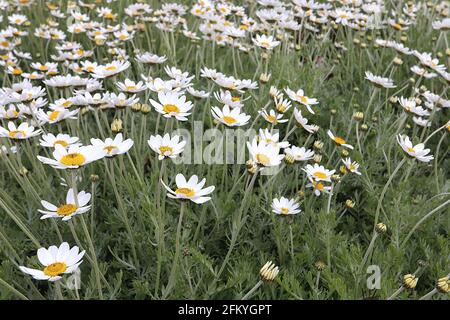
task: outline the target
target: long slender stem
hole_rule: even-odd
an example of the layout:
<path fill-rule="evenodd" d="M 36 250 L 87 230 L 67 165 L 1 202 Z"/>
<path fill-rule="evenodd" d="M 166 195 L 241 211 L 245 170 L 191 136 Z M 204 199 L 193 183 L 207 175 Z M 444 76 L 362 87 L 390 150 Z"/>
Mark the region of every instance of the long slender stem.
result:
<path fill-rule="evenodd" d="M 261 280 L 259 280 L 256 284 L 248 293 L 243 296 L 241 300 L 248 300 L 248 298 L 252 296 L 256 291 L 264 282 Z"/>
<path fill-rule="evenodd" d="M 80 218 L 83 230 L 87 239 L 90 251 L 92 257 L 93 265 L 96 277 L 96 281 L 98 292 L 100 299 L 103 299 L 103 295 L 101 283 L 100 278 L 100 270 L 98 264 L 97 258 L 94 245 L 84 218 L 82 214 Z M 72 186 L 75 202 L 76 207 L 79 208 L 78 199 L 77 178 L 77 174 L 76 170 L 72 170 Z"/>

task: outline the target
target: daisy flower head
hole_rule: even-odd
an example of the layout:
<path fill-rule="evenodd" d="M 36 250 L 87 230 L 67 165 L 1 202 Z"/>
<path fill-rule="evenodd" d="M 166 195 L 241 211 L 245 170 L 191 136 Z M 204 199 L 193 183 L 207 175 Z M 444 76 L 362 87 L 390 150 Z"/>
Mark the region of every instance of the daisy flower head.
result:
<path fill-rule="evenodd" d="M 296 199 L 288 199 L 284 197 L 279 198 L 281 199 L 274 198 L 272 202 L 272 212 L 273 212 L 278 215 L 294 215 L 301 212 L 299 208 L 299 204 L 294 200 Z"/>
<path fill-rule="evenodd" d="M 299 147 L 293 145 L 293 146 L 289 147 L 284 150 L 286 157 L 286 159 L 291 159 L 294 161 L 307 161 L 313 159 L 314 155 L 314 151 L 311 150 L 304 147 Z"/>
<path fill-rule="evenodd" d="M 158 102 L 150 98 L 150 102 L 153 106 L 157 112 L 161 113 L 164 117 L 169 118 L 174 117 L 180 121 L 187 121 L 187 117 L 192 113 L 188 112 L 193 108 L 192 102 L 186 100 L 186 96 L 180 94 L 176 92 L 169 92 L 165 93 L 162 92 L 158 93 Z"/>
<path fill-rule="evenodd" d="M 123 140 L 123 136 L 122 133 L 118 133 L 114 139 L 108 137 L 104 142 L 100 139 L 92 138 L 90 143 L 95 147 L 104 151 L 105 153 L 105 157 L 113 157 L 117 155 L 123 154 L 129 151 L 129 150 L 133 145 L 134 143 L 132 139 Z"/>
<path fill-rule="evenodd" d="M 328 129 L 327 134 L 336 144 L 350 149 L 354 149 L 355 148 L 351 145 L 346 143 L 346 140 L 341 137 L 337 136 L 334 135 L 330 129 L 329 131 Z"/>
<path fill-rule="evenodd" d="M 36 156 L 40 161 L 53 167 L 57 169 L 75 169 L 86 165 L 102 158 L 105 156 L 105 152 L 103 149 L 90 145 L 88 146 L 70 145 L 67 149 L 60 144 L 56 144 L 52 155 L 54 159 L 49 158 L 40 156 Z"/>
<path fill-rule="evenodd" d="M 411 157 L 415 158 L 420 161 L 423 162 L 428 162 L 434 159 L 433 155 L 428 155 L 430 151 L 430 149 L 425 149 L 425 145 L 422 143 L 418 144 L 414 146 L 413 145 L 409 137 L 408 136 L 399 134 L 397 137 L 397 140 L 402 149 Z"/>
<path fill-rule="evenodd" d="M 274 36 L 268 36 L 263 34 L 261 35 L 256 35 L 256 37 L 252 39 L 253 43 L 257 46 L 267 50 L 271 50 L 280 44 L 280 41 L 275 40 L 273 37 Z"/>
<path fill-rule="evenodd" d="M 53 133 L 42 134 L 40 141 L 40 145 L 44 147 L 53 148 L 56 146 L 54 145 L 60 145 L 64 147 L 67 147 L 71 145 L 80 145 L 80 143 L 78 143 L 79 139 L 78 137 L 72 137 L 69 135 L 60 133 L 55 136 Z"/>
<path fill-rule="evenodd" d="M 267 129 L 261 129 L 260 127 L 258 136 L 257 136 L 259 141 L 263 141 L 276 147 L 281 148 L 286 148 L 290 146 L 290 143 L 287 141 L 280 142 L 279 139 L 279 132 L 272 133 L 271 130 Z"/>
<path fill-rule="evenodd" d="M 361 172 L 359 172 L 359 167 L 360 165 L 356 162 L 354 161 L 352 162 L 351 158 L 347 157 L 349 158 L 343 159 L 341 160 L 343 163 L 345 167 L 348 172 L 358 174 L 356 175 L 361 175 Z"/>
<path fill-rule="evenodd" d="M 331 177 L 335 172 L 335 170 L 330 170 L 323 168 L 325 167 L 316 163 L 313 165 L 308 164 L 305 168 L 301 169 L 306 172 L 308 176 L 309 177 L 310 177 L 316 181 L 324 181 L 331 182 Z"/>
<path fill-rule="evenodd" d="M 19 266 L 20 270 L 25 273 L 31 275 L 34 279 L 41 280 L 47 280 L 52 282 L 60 280 L 64 274 L 71 274 L 78 268 L 86 251 L 79 252 L 79 248 L 75 246 L 71 248 L 67 242 L 63 242 L 59 247 L 51 246 L 47 249 L 43 248 L 38 249 L 37 254 L 39 262 L 43 265 L 43 269 L 33 269 L 22 266 Z"/>
<path fill-rule="evenodd" d="M 212 198 L 205 196 L 211 194 L 214 190 L 216 186 L 212 186 L 205 188 L 203 188 L 206 182 L 205 178 L 200 181 L 197 175 L 191 176 L 187 181 L 183 174 L 176 174 L 175 180 L 177 188 L 174 190 L 171 189 L 161 181 L 163 185 L 166 189 L 168 191 L 167 196 L 174 199 L 186 199 L 198 204 L 204 203 L 210 200 Z"/>
<path fill-rule="evenodd" d="M 41 110 L 38 111 L 37 118 L 43 123 L 47 123 L 52 124 L 69 119 L 76 119 L 76 115 L 79 113 L 79 109 L 71 110 L 71 111 L 65 108 L 60 107 L 56 107 L 55 109 L 45 112 Z"/>
<path fill-rule="evenodd" d="M 35 130 L 35 128 L 26 122 L 21 123 L 18 127 L 14 122 L 9 121 L 7 125 L 7 128 L 2 128 L 4 127 L 0 126 L 0 137 L 4 137 L 15 140 L 24 140 L 38 135 L 41 134 L 42 130 L 41 129 Z"/>
<path fill-rule="evenodd" d="M 247 147 L 249 151 L 251 159 L 257 164 L 265 167 L 269 167 L 278 166 L 284 158 L 284 155 L 279 153 L 280 152 L 280 148 L 264 141 L 260 141 L 255 137 L 251 143 L 247 142 Z"/>
<path fill-rule="evenodd" d="M 126 78 L 124 82 L 117 82 L 116 84 L 119 89 L 120 90 L 127 93 L 135 93 L 146 90 L 147 88 L 145 84 L 141 81 L 137 82 L 137 83 L 131 80 L 127 79 Z"/>
<path fill-rule="evenodd" d="M 325 185 L 322 181 L 317 181 L 311 177 L 309 175 L 308 177 L 309 183 L 307 184 L 306 185 L 307 188 L 313 188 L 315 196 L 319 196 L 323 193 L 329 193 L 333 187 Z"/>
<path fill-rule="evenodd" d="M 74 191 L 71 187 L 67 192 L 65 203 L 61 204 L 57 206 L 48 202 L 49 201 L 41 200 L 42 205 L 46 210 L 37 209 L 38 211 L 44 215 L 39 219 L 56 218 L 62 218 L 63 222 L 69 220 L 76 215 L 85 213 L 92 207 L 88 204 L 91 198 L 91 194 L 83 191 L 79 192 L 75 199 Z"/>
<path fill-rule="evenodd" d="M 319 126 L 312 124 L 308 124 L 308 119 L 302 116 L 301 110 L 298 110 L 296 107 L 294 110 L 294 116 L 298 124 L 302 127 L 308 132 L 312 134 L 316 133 L 320 128 L 319 127 Z"/>
<path fill-rule="evenodd" d="M 317 99 L 313 98 L 311 98 L 305 95 L 303 90 L 301 89 L 300 89 L 295 92 L 289 88 L 286 88 L 285 91 L 288 95 L 290 99 L 299 103 L 305 106 L 310 113 L 315 114 L 315 113 L 310 106 L 315 105 L 319 103 Z"/>
<path fill-rule="evenodd" d="M 400 97 L 399 102 L 400 105 L 404 110 L 406 112 L 420 117 L 424 116 L 428 116 L 430 115 L 429 111 L 425 110 L 421 106 L 417 106 L 415 98 L 409 99 L 402 97 Z"/>
<path fill-rule="evenodd" d="M 150 138 L 147 142 L 152 150 L 158 154 L 158 160 L 162 160 L 167 157 L 170 158 L 176 158 L 180 153 L 184 151 L 184 148 L 186 144 L 186 141 L 180 141 L 180 136 L 174 134 L 171 138 L 168 132 L 163 136 L 158 135 L 154 136 L 150 136 Z"/>
<path fill-rule="evenodd" d="M 227 126 L 231 127 L 242 126 L 247 124 L 251 117 L 250 115 L 246 115 L 245 113 L 241 113 L 241 108 L 237 107 L 232 109 L 227 105 L 223 105 L 225 106 L 221 109 L 218 107 L 212 107 L 211 113 L 216 120 L 221 123 Z"/>
<path fill-rule="evenodd" d="M 384 77 L 376 76 L 372 73 L 368 71 L 366 71 L 365 74 L 365 79 L 369 80 L 371 82 L 377 87 L 382 88 L 380 87 L 389 88 L 395 88 L 396 86 L 395 84 L 394 86 L 393 80 Z"/>
<path fill-rule="evenodd" d="M 215 92 L 214 95 L 217 101 L 232 108 L 240 108 L 244 106 L 243 101 L 246 101 L 239 95 L 232 95 L 230 91 L 226 91 L 220 90 L 220 93 Z"/>
<path fill-rule="evenodd" d="M 268 113 L 265 109 L 263 109 L 257 112 L 265 119 L 265 120 L 274 125 L 278 124 L 279 123 L 284 123 L 288 121 L 288 119 L 283 119 L 283 113 L 276 113 L 275 110 L 271 109 Z"/>
<path fill-rule="evenodd" d="M 131 65 L 129 61 L 122 61 L 116 60 L 118 61 L 112 61 L 112 62 L 105 65 L 95 67 L 92 74 L 93 77 L 103 79 L 101 78 L 106 78 L 111 77 L 125 70 Z"/>

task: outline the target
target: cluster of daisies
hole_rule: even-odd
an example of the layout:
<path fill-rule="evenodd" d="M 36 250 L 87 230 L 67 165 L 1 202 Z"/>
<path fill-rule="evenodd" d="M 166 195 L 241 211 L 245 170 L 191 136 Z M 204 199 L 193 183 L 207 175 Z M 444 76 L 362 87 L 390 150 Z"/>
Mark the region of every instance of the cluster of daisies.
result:
<path fill-rule="evenodd" d="M 251 101 L 260 84 L 252 79 L 240 79 L 208 67 L 201 68 L 199 81 L 189 72 L 167 64 L 168 56 L 158 54 L 150 41 L 148 51 L 130 50 L 136 37 L 148 37 L 148 26 L 152 25 L 164 36 L 176 32 L 194 43 L 202 40 L 248 53 L 256 49 L 262 56 L 272 54 L 277 50 L 298 50 L 299 31 L 320 39 L 327 31 L 348 28 L 359 31 L 389 28 L 401 32 L 415 25 L 421 12 L 431 9 L 425 4 L 405 3 L 400 11 L 387 11 L 382 0 L 317 2 L 313 0 L 256 0 L 256 10 L 250 16 L 248 8 L 225 1 L 200 0 L 193 2 L 191 7 L 174 3 L 164 3 L 157 9 L 140 2 L 127 5 L 120 15 L 105 4 L 90 4 L 80 1 L 67 3 L 64 9 L 57 4 L 45 2 L 50 15 L 46 23 L 32 28 L 24 9 L 37 5 L 34 0 L 0 1 L 0 9 L 7 13 L 7 27 L 0 31 L 0 65 L 5 75 L 0 94 L 0 137 L 10 141 L 1 147 L 0 153 L 21 153 L 22 142 L 39 136 L 39 144 L 52 157 L 37 155 L 38 161 L 60 170 L 77 170 L 95 161 L 125 154 L 134 146 L 133 137 L 126 139 L 118 127 L 115 137 L 93 138 L 85 144 L 70 126 L 66 126 L 68 132 L 60 132 L 61 124 L 79 119 L 87 111 L 133 109 L 148 113 L 152 109 L 167 121 L 187 121 L 195 111 L 195 102 L 201 99 L 214 102 L 209 111 L 215 124 L 229 128 L 250 127 L 260 119 L 265 125 L 247 145 L 249 156 L 247 167 L 252 174 L 287 165 L 299 164 L 308 182 L 306 186 L 317 196 L 332 194 L 334 185 L 342 182 L 333 165 L 322 165 L 320 151 L 324 143 L 317 139 L 312 145 L 293 145 L 288 139 L 294 131 L 300 128 L 310 137 L 320 134 L 321 128 L 307 118 L 321 111 L 319 100 L 296 84 L 284 88 L 270 87 L 268 104 L 254 112 Z M 36 279 L 54 281 L 61 279 L 62 275 L 74 272 L 82 261 L 84 252 L 63 242 L 59 247 L 40 248 L 37 253 L 42 269 L 19 268 Z M 391 97 L 419 127 L 430 127 L 440 120 L 437 115 L 450 106 L 450 102 L 440 93 L 415 87 L 409 96 Z M 408 69 L 421 80 L 450 82 L 446 66 L 430 53 L 417 51 L 393 40 L 375 39 L 376 48 L 391 48 L 401 55 L 416 57 L 417 62 Z M 72 181 L 65 200 L 58 206 L 42 199 L 41 219 L 59 219 L 66 221 L 90 211 L 91 194 L 76 189 L 76 181 Z M 193 175 L 187 178 L 181 172 L 175 176 L 175 186 L 171 187 L 161 180 L 168 197 L 200 204 L 210 201 L 216 186 L 206 186 L 206 179 Z M 159 161 L 181 157 L 187 142 L 173 132 L 150 135 L 147 143 Z M 360 165 L 349 156 L 355 146 L 337 132 L 326 130 L 326 135 L 341 151 L 339 173 L 360 176 Z M 423 142 L 414 145 L 408 136 L 400 134 L 395 138 L 406 155 L 423 162 L 429 162 L 434 158 Z M 282 197 L 272 200 L 272 212 L 281 215 L 293 215 L 301 212 L 299 199 Z M 432 8 L 442 19 L 433 20 L 432 27 L 442 33 L 450 28 L 448 3 L 442 2 Z M 378 91 L 398 88 L 393 79 L 367 71 L 364 76 Z M 29 37 L 52 48 L 51 54 L 42 56 L 24 50 Z M 164 65 L 165 76 L 152 77 L 155 66 Z M 286 127 L 284 138 L 274 130 L 275 126 Z M 270 74 L 264 73 L 259 80 L 264 84 L 270 81 Z M 108 53 L 105 59 L 98 59 L 98 48 Z M 344 44 L 336 42 L 334 47 L 346 52 Z M 394 62 L 399 68 L 404 61 L 398 56 Z M 289 128 L 290 119 L 295 119 L 296 126 Z M 91 46 L 81 45 L 88 40 Z M 57 126 L 58 133 L 50 133 Z M 83 37 L 84 41 L 74 41 Z"/>

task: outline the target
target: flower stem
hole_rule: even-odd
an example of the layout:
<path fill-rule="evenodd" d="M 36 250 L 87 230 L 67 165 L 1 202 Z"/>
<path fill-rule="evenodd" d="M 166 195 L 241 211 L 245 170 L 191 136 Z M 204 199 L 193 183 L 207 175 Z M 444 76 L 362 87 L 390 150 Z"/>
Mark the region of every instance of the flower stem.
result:
<path fill-rule="evenodd" d="M 248 298 L 252 296 L 256 291 L 264 282 L 261 280 L 259 280 L 256 284 L 248 293 L 243 296 L 241 300 L 248 300 Z"/>

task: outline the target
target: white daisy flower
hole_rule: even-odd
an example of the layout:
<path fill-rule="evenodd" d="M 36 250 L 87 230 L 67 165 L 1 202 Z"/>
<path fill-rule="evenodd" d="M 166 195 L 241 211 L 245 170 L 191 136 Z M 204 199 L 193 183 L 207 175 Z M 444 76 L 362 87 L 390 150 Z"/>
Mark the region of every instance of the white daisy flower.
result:
<path fill-rule="evenodd" d="M 273 133 L 268 129 L 261 129 L 260 127 L 259 131 L 258 138 L 259 141 L 263 141 L 267 143 L 267 144 L 271 144 L 276 147 L 281 148 L 286 148 L 290 146 L 290 143 L 287 141 L 280 142 L 279 139 L 279 133 Z"/>
<path fill-rule="evenodd" d="M 345 166 L 345 167 L 349 172 L 354 173 L 358 175 L 361 175 L 361 172 L 359 172 L 359 166 L 360 166 L 357 162 L 353 161 L 353 163 L 350 157 L 341 160 Z"/>
<path fill-rule="evenodd" d="M 346 143 L 346 139 L 345 141 L 342 137 L 336 136 L 330 131 L 332 130 L 328 130 L 327 133 L 327 134 L 337 145 L 341 145 L 342 146 L 350 149 L 354 149 L 355 148 L 351 145 Z"/>
<path fill-rule="evenodd" d="M 409 137 L 408 136 L 399 134 L 397 137 L 397 140 L 402 149 L 410 156 L 417 159 L 418 160 L 424 162 L 428 162 L 434 159 L 435 158 L 431 155 L 426 155 L 430 153 L 430 149 L 425 149 L 425 145 L 422 143 L 413 146 L 411 141 Z"/>
<path fill-rule="evenodd" d="M 119 89 L 120 90 L 124 92 L 131 93 L 135 93 L 146 90 L 147 88 L 145 84 L 141 81 L 137 82 L 137 83 L 131 80 L 127 79 L 124 79 L 126 80 L 122 83 L 123 82 L 117 82 L 116 84 Z"/>
<path fill-rule="evenodd" d="M 42 130 L 38 129 L 37 131 L 33 126 L 31 126 L 26 122 L 21 123 L 18 127 L 14 122 L 9 121 L 7 125 L 7 129 L 0 126 L 0 137 L 6 137 L 15 140 L 22 140 L 30 138 L 38 135 L 41 134 Z"/>
<path fill-rule="evenodd" d="M 301 169 L 306 172 L 308 176 L 312 178 L 317 181 L 324 181 L 331 182 L 331 177 L 335 172 L 335 170 L 330 170 L 323 168 L 325 167 L 316 163 L 313 165 L 308 164 L 305 168 Z"/>
<path fill-rule="evenodd" d="M 290 120 L 287 119 L 283 119 L 284 114 L 282 113 L 276 113 L 275 110 L 272 109 L 268 112 L 264 109 L 257 112 L 267 121 L 272 124 L 284 123 Z"/>
<path fill-rule="evenodd" d="M 278 166 L 284 158 L 284 155 L 279 153 L 280 149 L 272 144 L 268 144 L 264 141 L 258 142 L 256 136 L 251 143 L 247 142 L 247 146 L 250 154 L 251 159 L 256 163 L 265 167 Z"/>
<path fill-rule="evenodd" d="M 155 110 L 160 113 L 167 118 L 175 117 L 178 121 L 186 121 L 188 116 L 192 113 L 188 112 L 191 110 L 193 106 L 191 102 L 186 100 L 186 96 L 180 94 L 176 92 L 169 92 L 165 93 L 158 93 L 158 97 L 159 103 L 152 99 L 150 99 L 150 103 L 154 106 Z"/>
<path fill-rule="evenodd" d="M 267 50 L 271 50 L 280 44 L 280 41 L 275 40 L 273 37 L 274 36 L 267 36 L 263 34 L 264 35 L 256 35 L 256 38 L 253 38 L 252 40 L 254 44 L 258 46 Z"/>
<path fill-rule="evenodd" d="M 187 199 L 195 203 L 200 204 L 204 203 L 210 200 L 212 198 L 205 195 L 211 194 L 214 190 L 216 186 L 211 186 L 203 189 L 206 182 L 205 178 L 200 181 L 197 175 L 193 175 L 187 181 L 183 174 L 177 174 L 175 180 L 177 188 L 174 191 L 171 189 L 161 181 L 163 185 L 169 193 L 166 193 L 168 197 L 176 199 Z"/>
<path fill-rule="evenodd" d="M 70 136 L 71 135 L 59 133 L 56 137 L 53 133 L 42 134 L 40 141 L 40 145 L 44 147 L 54 148 L 56 144 L 57 145 L 60 145 L 64 147 L 67 147 L 71 145 L 80 145 L 80 143 L 78 143 L 79 139 L 78 137 L 72 137 Z"/>
<path fill-rule="evenodd" d="M 105 78 L 113 76 L 125 70 L 131 65 L 129 61 L 111 61 L 113 62 L 107 64 L 103 66 L 99 66 L 95 67 L 93 71 L 92 76 L 96 78 Z"/>
<path fill-rule="evenodd" d="M 307 97 L 302 89 L 297 90 L 297 93 L 292 90 L 286 87 L 285 91 L 288 95 L 290 99 L 299 103 L 300 103 L 305 106 L 310 113 L 315 114 L 311 107 L 311 105 L 315 105 L 319 103 L 317 99 Z"/>
<path fill-rule="evenodd" d="M 319 127 L 319 126 L 312 124 L 308 124 L 308 119 L 302 116 L 301 110 L 298 110 L 296 107 L 294 110 L 294 116 L 299 125 L 305 129 L 308 132 L 312 134 L 316 133 L 320 128 Z"/>
<path fill-rule="evenodd" d="M 429 116 L 430 114 L 429 112 L 421 107 L 416 105 L 416 101 L 414 98 L 410 99 L 409 99 L 401 97 L 400 96 L 399 103 L 406 112 L 422 117 L 423 116 Z"/>
<path fill-rule="evenodd" d="M 229 127 L 242 126 L 247 124 L 251 117 L 250 115 L 246 115 L 245 113 L 241 113 L 241 108 L 237 107 L 230 110 L 230 107 L 227 105 L 223 105 L 225 106 L 221 109 L 218 107 L 212 107 L 211 113 L 216 120 L 224 124 Z"/>
<path fill-rule="evenodd" d="M 299 204 L 294 200 L 296 199 L 288 199 L 284 197 L 279 198 L 281 199 L 274 198 L 272 202 L 272 210 L 275 214 L 284 215 L 293 215 L 301 212 L 299 208 Z"/>
<path fill-rule="evenodd" d="M 135 57 L 135 59 L 139 62 L 146 64 L 160 64 L 164 63 L 167 59 L 167 57 L 165 56 L 157 56 L 159 55 L 148 53 L 150 52 L 146 52 L 142 54 L 137 54 Z"/>
<path fill-rule="evenodd" d="M 72 169 L 81 167 L 87 165 L 87 164 L 100 159 L 104 157 L 105 153 L 102 149 L 92 146 L 84 146 L 72 145 L 67 149 L 60 145 L 61 144 L 56 144 L 53 153 L 54 159 L 38 156 L 37 157 L 40 161 L 53 167 L 57 169 Z"/>
<path fill-rule="evenodd" d="M 368 71 L 366 71 L 365 74 L 365 79 L 366 79 L 372 82 L 375 86 L 379 87 L 390 88 L 394 88 L 396 87 L 391 79 L 378 76 L 376 76 L 372 73 Z"/>
<path fill-rule="evenodd" d="M 293 157 L 291 158 L 295 160 L 293 161 L 307 161 L 313 158 L 314 156 L 314 151 L 307 149 L 304 147 L 298 147 L 294 145 L 290 147 L 285 149 L 284 151 L 286 155 L 286 157 Z"/>
<path fill-rule="evenodd" d="M 76 215 L 84 213 L 88 211 L 92 207 L 88 204 L 91 198 L 91 194 L 83 191 L 79 192 L 77 196 L 77 201 L 75 200 L 73 188 L 69 189 L 67 194 L 65 203 L 58 206 L 52 204 L 44 200 L 41 200 L 41 204 L 46 210 L 37 209 L 38 211 L 44 215 L 39 219 L 56 218 L 62 218 L 63 222 L 69 220 Z"/>
<path fill-rule="evenodd" d="M 37 269 L 33 269 L 22 266 L 18 266 L 23 273 L 30 274 L 34 279 L 41 280 L 56 281 L 61 279 L 63 275 L 73 273 L 78 268 L 86 251 L 79 252 L 79 248 L 75 246 L 71 248 L 67 242 L 63 242 L 59 247 L 51 246 L 47 249 L 43 248 L 38 249 L 37 254 L 39 261 L 43 266 L 43 270 Z"/>
<path fill-rule="evenodd" d="M 315 196 L 319 196 L 323 193 L 328 193 L 332 190 L 331 186 L 327 186 L 323 183 L 321 181 L 317 181 L 312 178 L 313 177 L 308 176 L 309 183 L 307 184 L 306 185 L 307 188 L 313 188 Z"/>
<path fill-rule="evenodd" d="M 147 142 L 152 150 L 159 154 L 158 159 L 162 160 L 167 157 L 170 158 L 176 158 L 180 153 L 184 151 L 184 148 L 186 144 L 186 141 L 180 141 L 180 136 L 175 135 L 171 138 L 169 134 L 167 133 L 162 137 L 159 135 L 154 136 L 150 136 L 150 138 Z"/>
<path fill-rule="evenodd" d="M 114 139 L 110 138 L 106 138 L 104 142 L 101 139 L 91 138 L 91 144 L 95 147 L 99 149 L 104 150 L 105 154 L 105 157 L 113 157 L 117 155 L 123 154 L 129 151 L 130 148 L 132 147 L 134 143 L 132 139 L 123 140 L 122 133 L 118 133 Z"/>

